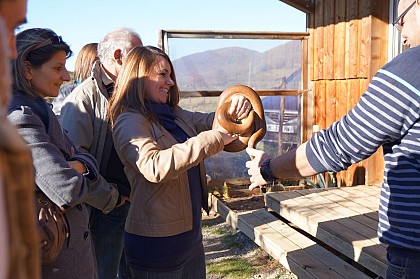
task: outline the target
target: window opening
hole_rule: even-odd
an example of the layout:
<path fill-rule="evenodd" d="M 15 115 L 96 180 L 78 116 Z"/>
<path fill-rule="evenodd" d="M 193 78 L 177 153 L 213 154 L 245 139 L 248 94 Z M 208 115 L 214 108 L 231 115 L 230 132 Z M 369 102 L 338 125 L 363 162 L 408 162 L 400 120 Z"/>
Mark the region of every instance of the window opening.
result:
<path fill-rule="evenodd" d="M 267 126 L 267 132 L 265 138 L 256 146 L 273 156 L 281 154 L 292 148 L 296 147 L 302 142 L 303 96 L 308 92 L 306 64 L 307 60 L 307 45 L 308 33 L 260 32 L 161 30 L 159 45 L 170 57 L 174 65 L 177 81 L 181 94 L 180 106 L 191 111 L 214 112 L 218 96 L 227 88 L 236 84 L 242 84 L 251 87 L 260 95 L 264 107 Z M 233 153 L 223 151 L 205 160 L 208 174 L 212 180 L 223 181 L 248 177 L 247 170 L 244 163 L 250 159 L 245 151 Z"/>

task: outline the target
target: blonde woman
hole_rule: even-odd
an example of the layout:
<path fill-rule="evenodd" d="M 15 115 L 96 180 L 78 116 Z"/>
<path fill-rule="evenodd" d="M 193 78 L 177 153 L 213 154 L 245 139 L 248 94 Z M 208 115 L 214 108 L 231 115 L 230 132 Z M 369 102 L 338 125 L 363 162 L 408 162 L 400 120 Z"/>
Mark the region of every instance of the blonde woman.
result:
<path fill-rule="evenodd" d="M 172 63 L 167 55 L 160 49 L 148 46 L 135 48 L 128 54 L 125 64 L 117 79 L 115 92 L 109 103 L 109 113 L 113 128 L 114 145 L 123 164 L 132 189 L 130 198 L 131 204 L 125 226 L 125 248 L 127 262 L 134 278 L 205 278 L 206 274 L 204 252 L 201 229 L 201 208 L 208 211 L 206 178 L 203 160 L 221 151 L 224 146 L 238 137 L 227 134 L 222 128 L 211 130 L 214 113 L 209 114 L 187 111 L 178 106 L 180 96 Z M 248 115 L 250 104 L 244 97 L 236 96 L 230 109 L 232 117 L 243 119 Z"/>

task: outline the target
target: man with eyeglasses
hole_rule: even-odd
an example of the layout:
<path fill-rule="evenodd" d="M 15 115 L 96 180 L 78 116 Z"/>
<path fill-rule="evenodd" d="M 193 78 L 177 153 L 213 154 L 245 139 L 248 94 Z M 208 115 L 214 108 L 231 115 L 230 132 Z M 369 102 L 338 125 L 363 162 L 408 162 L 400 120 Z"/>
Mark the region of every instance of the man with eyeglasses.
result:
<path fill-rule="evenodd" d="M 19 279 L 40 278 L 41 270 L 37 233 L 35 219 L 35 191 L 34 172 L 31 153 L 26 144 L 18 134 L 16 129 L 10 123 L 7 118 L 7 110 L 11 96 L 10 85 L 11 81 L 9 65 L 11 60 L 16 57 L 15 38 L 15 30 L 26 21 L 27 0 L 0 0 L 0 278 Z"/>
<path fill-rule="evenodd" d="M 378 233 L 379 240 L 388 246 L 387 255 L 388 261 L 387 278 L 420 278 L 420 75 L 420 0 L 401 0 L 398 8 L 399 16 L 394 22 L 395 27 L 400 31 L 405 45 L 409 48 L 380 69 L 372 79 L 367 90 L 353 109 L 339 121 L 314 135 L 311 139 L 297 148 L 272 159 L 262 151 L 247 147 L 247 151 L 253 160 L 246 162 L 251 183 L 250 189 L 263 185 L 277 178 L 299 178 L 329 171 L 337 172 L 346 169 L 352 164 L 365 159 L 372 155 L 379 147 L 383 147 L 385 164 L 384 177 L 380 199 Z"/>
<path fill-rule="evenodd" d="M 420 36 L 418 35 L 419 31 L 420 22 L 419 13 L 419 8 L 420 2 L 416 0 L 415 1 L 411 0 L 400 0 L 398 11 L 399 11 L 399 16 L 393 23 L 397 30 L 399 30 L 403 39 L 403 44 L 409 47 L 414 47 L 420 45 Z"/>

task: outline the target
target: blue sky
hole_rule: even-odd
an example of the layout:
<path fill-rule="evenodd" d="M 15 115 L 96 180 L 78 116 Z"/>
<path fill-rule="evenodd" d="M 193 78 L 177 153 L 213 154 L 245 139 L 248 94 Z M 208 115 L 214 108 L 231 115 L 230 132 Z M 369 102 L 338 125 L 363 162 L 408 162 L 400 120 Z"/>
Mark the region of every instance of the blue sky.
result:
<path fill-rule="evenodd" d="M 38 27 L 50 28 L 60 35 L 71 47 L 75 54 L 67 62 L 67 69 L 73 70 L 75 57 L 82 46 L 91 42 L 97 42 L 109 31 L 122 27 L 130 27 L 139 33 L 145 45 L 157 45 L 157 30 L 217 30 L 252 31 L 306 32 L 306 18 L 305 14 L 278 0 L 213 0 L 209 1 L 195 0 L 122 0 L 118 1 L 102 0 L 72 0 L 68 1 L 56 0 L 28 0 L 28 11 L 27 15 L 28 23 L 24 25 L 23 29 Z"/>

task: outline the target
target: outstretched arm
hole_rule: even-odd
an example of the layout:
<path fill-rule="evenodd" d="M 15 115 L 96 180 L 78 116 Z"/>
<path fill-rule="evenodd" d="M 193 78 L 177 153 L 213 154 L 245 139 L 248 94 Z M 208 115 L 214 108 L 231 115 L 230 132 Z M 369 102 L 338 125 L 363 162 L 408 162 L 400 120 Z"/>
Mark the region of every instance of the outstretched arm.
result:
<path fill-rule="evenodd" d="M 279 178 L 299 178 L 313 175 L 317 173 L 310 164 L 306 156 L 306 142 L 297 148 L 270 160 L 269 169 L 274 177 Z M 246 167 L 249 168 L 248 173 L 251 177 L 250 178 L 251 184 L 248 188 L 251 190 L 256 187 L 264 185 L 268 183 L 263 177 L 261 173 L 261 167 L 264 162 L 271 158 L 263 151 L 251 148 L 247 148 L 246 151 L 251 157 L 251 161 L 246 162 Z"/>

